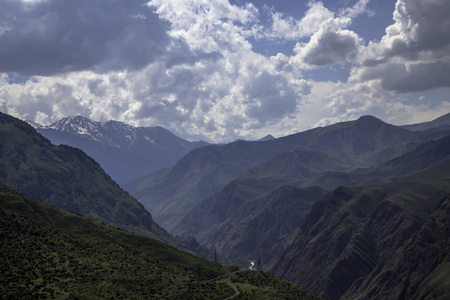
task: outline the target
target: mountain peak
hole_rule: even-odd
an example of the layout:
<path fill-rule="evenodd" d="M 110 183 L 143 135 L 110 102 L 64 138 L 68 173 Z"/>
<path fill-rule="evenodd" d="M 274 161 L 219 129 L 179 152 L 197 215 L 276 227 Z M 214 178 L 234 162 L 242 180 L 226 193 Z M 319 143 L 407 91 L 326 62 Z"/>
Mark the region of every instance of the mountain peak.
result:
<path fill-rule="evenodd" d="M 385 123 L 385 122 L 371 115 L 364 115 L 362 116 L 358 119 L 355 121 L 360 122 L 367 122 L 376 123 L 374 122 L 379 123 Z"/>
<path fill-rule="evenodd" d="M 256 141 L 269 141 L 275 139 L 275 137 L 274 137 L 270 134 L 267 135 L 262 138 Z"/>

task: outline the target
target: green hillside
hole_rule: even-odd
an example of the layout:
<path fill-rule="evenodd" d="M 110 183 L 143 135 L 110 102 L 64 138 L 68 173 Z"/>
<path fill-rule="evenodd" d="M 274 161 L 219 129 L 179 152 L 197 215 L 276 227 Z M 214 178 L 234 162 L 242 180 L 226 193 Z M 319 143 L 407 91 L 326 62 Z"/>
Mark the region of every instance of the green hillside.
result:
<path fill-rule="evenodd" d="M 92 219 L 96 219 L 132 231 L 154 237 L 167 242 L 174 242 L 173 238 L 153 221 L 152 217 L 139 202 L 118 186 L 102 169 L 96 162 L 79 149 L 63 145 L 59 146 L 52 145 L 49 141 L 36 132 L 30 125 L 13 117 L 0 113 L 0 184 L 21 192 L 38 200 L 52 204 L 85 216 Z"/>
<path fill-rule="evenodd" d="M 31 299 L 42 298 L 65 299 L 222 299 L 235 296 L 236 299 L 319 299 L 317 297 L 297 286 L 267 273 L 258 271 L 240 270 L 235 267 L 226 267 L 198 257 L 153 239 L 118 229 L 27 197 L 22 194 L 6 188 L 0 188 L 0 298 L 9 299 Z"/>

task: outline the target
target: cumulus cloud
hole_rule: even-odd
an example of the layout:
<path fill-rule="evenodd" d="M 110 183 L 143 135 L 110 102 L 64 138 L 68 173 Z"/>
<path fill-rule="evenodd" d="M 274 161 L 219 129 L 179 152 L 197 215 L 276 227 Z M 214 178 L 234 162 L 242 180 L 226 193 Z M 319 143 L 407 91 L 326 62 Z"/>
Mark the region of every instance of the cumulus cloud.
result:
<path fill-rule="evenodd" d="M 288 40 L 298 40 L 301 38 L 309 36 L 316 32 L 324 21 L 333 17 L 334 13 L 330 12 L 327 8 L 325 8 L 322 2 L 310 2 L 306 5 L 309 7 L 304 16 L 301 20 L 297 20 L 291 16 L 287 16 L 278 12 L 271 12 L 272 18 L 272 26 L 271 31 L 266 34 L 267 37 L 274 38 L 280 38 Z"/>
<path fill-rule="evenodd" d="M 8 74 L 0 86 L 0 99 L 7 99 L 8 105 L 17 108 L 23 118 L 51 122 L 68 115 L 79 114 L 101 121 L 115 119 L 142 126 L 160 125 L 186 137 L 200 137 L 215 141 L 232 140 L 250 135 L 254 131 L 275 123 L 295 113 L 304 96 L 309 93 L 309 84 L 299 76 L 300 74 L 289 66 L 289 59 L 281 54 L 274 57 L 266 57 L 251 50 L 252 46 L 246 38 L 249 29 L 253 28 L 258 12 L 253 5 L 235 6 L 225 0 L 209 1 L 200 0 L 188 1 L 179 0 L 167 1 L 153 0 L 136 12 L 126 11 L 132 22 L 156 18 L 165 23 L 165 53 L 158 54 L 153 60 L 145 62 L 141 68 L 111 68 L 106 72 L 98 72 L 96 68 L 90 70 L 66 73 L 45 77 L 36 76 L 24 82 L 18 82 Z M 98 66 L 109 66 L 103 60 Z M 133 31 L 138 36 L 146 33 Z M 110 65 L 115 60 L 109 60 Z"/>
<path fill-rule="evenodd" d="M 311 69 L 338 64 L 344 64 L 352 62 L 356 60 L 363 45 L 363 40 L 353 31 L 345 29 L 351 25 L 353 19 L 364 13 L 370 15 L 374 13 L 367 8 L 368 0 L 359 0 L 353 7 L 349 7 L 342 9 L 337 16 L 326 9 L 321 2 L 309 2 L 311 7 L 309 11 L 315 22 L 311 22 L 308 13 L 305 17 L 299 24 L 304 23 L 314 24 L 309 32 L 310 38 L 308 42 L 298 42 L 294 49 L 295 55 L 291 61 L 295 66 L 305 69 Z M 306 36 L 309 31 L 304 31 Z"/>
<path fill-rule="evenodd" d="M 337 18 L 329 19 L 322 23 L 319 30 L 313 34 L 309 42 L 307 43 L 297 43 L 294 50 L 296 54 L 292 59 L 292 63 L 297 66 L 303 68 L 308 68 L 321 67 L 336 64 L 344 64 L 353 61 L 357 56 L 362 43 L 362 41 L 356 33 L 350 30 L 342 29 L 348 26 L 351 22 L 350 18 Z"/>
<path fill-rule="evenodd" d="M 379 80 L 383 88 L 400 93 L 410 92 L 450 86 L 448 75 L 450 71 L 450 20 L 448 16 L 450 12 L 450 2 L 446 1 L 426 0 L 416 0 L 410 1 L 398 0 L 395 9 L 393 16 L 394 23 L 386 29 L 386 34 L 379 43 L 369 43 L 362 58 L 362 67 L 355 67 L 349 80 L 354 81 Z"/>
<path fill-rule="evenodd" d="M 136 69 L 141 68 L 151 62 L 162 53 L 169 40 L 164 29 L 164 25 L 150 9 L 142 9 L 144 2 L 140 1 L 109 1 L 89 0 L 69 1 L 47 0 L 45 1 L 3 1 L 0 14 L 2 21 L 0 25 L 0 45 L 6 45 L 0 48 L 0 72 L 14 72 L 26 75 L 48 75 L 89 69 L 104 72 L 115 69 Z M 136 19 L 136 15 L 142 16 Z"/>

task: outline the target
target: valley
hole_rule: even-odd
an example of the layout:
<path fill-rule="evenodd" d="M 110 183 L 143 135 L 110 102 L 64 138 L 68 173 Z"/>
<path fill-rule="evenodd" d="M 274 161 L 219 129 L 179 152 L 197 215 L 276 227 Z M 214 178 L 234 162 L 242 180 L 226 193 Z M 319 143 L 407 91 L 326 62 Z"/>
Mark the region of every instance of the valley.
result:
<path fill-rule="evenodd" d="M 450 247 L 448 243 L 448 196 L 450 192 L 450 121 L 447 115 L 434 121 L 414 126 L 393 126 L 371 116 L 310 130 L 281 138 L 269 138 L 258 141 L 239 141 L 218 145 L 196 144 L 170 163 L 148 175 L 118 185 L 104 170 L 110 169 L 114 160 L 97 162 L 85 154 L 93 146 L 106 157 L 135 146 L 127 143 L 131 134 L 149 136 L 150 129 L 130 127 L 120 123 L 98 123 L 78 117 L 65 119 L 45 129 L 36 129 L 8 115 L 1 115 L 1 183 L 9 188 L 3 190 L 4 237 L 9 236 L 5 251 L 10 268 L 7 278 L 21 278 L 19 256 L 9 252 L 19 240 L 28 241 L 22 256 L 31 258 L 38 252 L 47 271 L 35 264 L 30 284 L 9 285 L 5 292 L 52 296 L 83 295 L 80 283 L 89 280 L 84 293 L 99 289 L 99 298 L 127 295 L 154 295 L 158 298 L 178 298 L 196 294 L 201 300 L 215 295 L 220 299 L 264 299 L 268 297 L 294 299 L 314 299 L 314 295 L 269 274 L 279 276 L 303 287 L 324 299 L 383 298 L 393 294 L 397 299 L 424 297 L 447 299 L 450 285 L 447 264 Z M 194 256 L 192 252 L 212 260 L 212 248 L 216 249 L 221 263 L 240 267 L 225 267 Z M 141 153 L 154 151 L 144 147 L 126 153 L 136 161 L 142 160 Z M 141 281 L 143 269 L 160 277 L 148 277 L 153 288 L 149 290 Z M 78 264 L 87 274 L 74 267 L 65 252 L 75 251 Z M 249 262 L 258 259 L 264 272 L 248 270 Z M 30 197 L 81 215 L 75 215 L 39 204 Z M 82 243 L 93 250 L 91 258 L 77 249 Z M 37 132 L 52 139 L 73 144 L 56 146 Z M 102 257 L 117 257 L 117 264 L 106 264 Z M 134 232 L 104 230 L 110 225 Z M 92 274 L 105 274 L 101 282 L 91 279 Z M 156 251 L 150 262 L 142 252 Z M 121 282 L 117 289 L 109 292 L 112 282 Z M 65 278 L 49 282 L 52 273 Z M 170 253 L 170 259 L 158 256 L 160 251 Z M 43 218 L 41 212 L 50 217 L 43 223 L 34 223 Z M 8 233 L 17 228 L 17 241 Z M 126 259 L 116 248 L 131 253 Z M 89 242 L 105 246 L 102 251 Z M 151 265 L 142 269 L 136 267 L 142 263 Z M 118 272 L 129 279 L 112 276 Z M 81 222 L 82 228 L 69 226 Z M 85 240 L 87 232 L 95 236 Z M 148 242 L 149 248 L 138 248 Z M 85 264 L 97 265 L 93 270 Z M 110 130 L 120 128 L 123 132 Z"/>

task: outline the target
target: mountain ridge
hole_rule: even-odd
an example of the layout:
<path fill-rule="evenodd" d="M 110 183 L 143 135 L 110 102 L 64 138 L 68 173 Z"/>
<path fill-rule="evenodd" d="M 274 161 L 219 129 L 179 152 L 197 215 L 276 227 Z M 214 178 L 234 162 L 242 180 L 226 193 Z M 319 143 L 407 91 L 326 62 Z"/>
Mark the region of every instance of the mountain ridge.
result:
<path fill-rule="evenodd" d="M 355 169 L 359 166 L 366 166 L 372 154 L 396 146 L 410 143 L 421 139 L 422 135 L 386 123 L 374 117 L 364 116 L 357 120 L 339 123 L 321 128 L 317 128 L 288 136 L 267 141 L 259 142 L 238 141 L 223 145 L 210 145 L 192 150 L 172 167 L 128 183 L 124 187 L 134 196 L 150 211 L 159 224 L 171 231 L 182 217 L 204 200 L 249 169 L 258 167 L 272 158 L 285 152 L 299 150 L 318 151 L 355 162 L 350 167 Z M 386 154 L 381 158 L 386 161 L 407 151 L 409 147 L 404 147 L 399 150 Z"/>
<path fill-rule="evenodd" d="M 191 142 L 178 137 L 168 130 L 158 126 L 152 127 L 135 127 L 119 121 L 97 122 L 81 116 L 71 116 L 60 120 L 48 126 L 37 126 L 37 131 L 56 144 L 65 144 L 79 148 L 98 161 L 111 177 L 121 184 L 128 182 L 161 169 L 171 166 L 184 155 L 191 150 L 209 144 L 203 141 Z"/>

